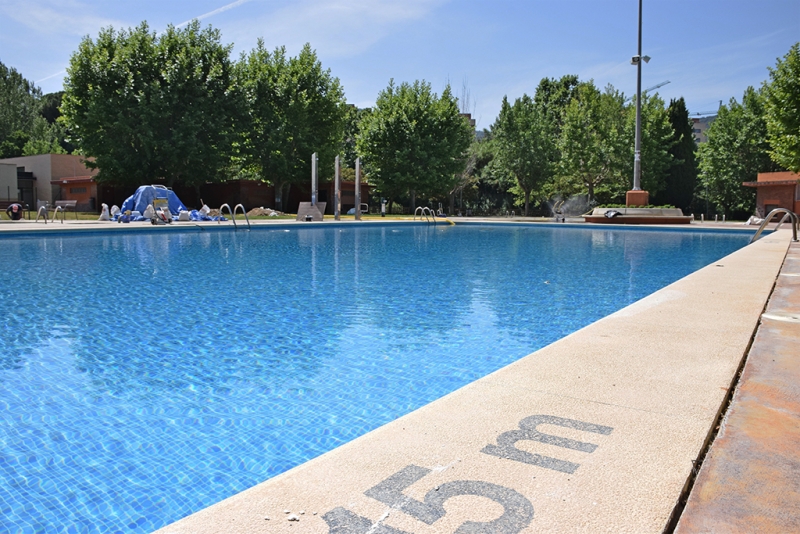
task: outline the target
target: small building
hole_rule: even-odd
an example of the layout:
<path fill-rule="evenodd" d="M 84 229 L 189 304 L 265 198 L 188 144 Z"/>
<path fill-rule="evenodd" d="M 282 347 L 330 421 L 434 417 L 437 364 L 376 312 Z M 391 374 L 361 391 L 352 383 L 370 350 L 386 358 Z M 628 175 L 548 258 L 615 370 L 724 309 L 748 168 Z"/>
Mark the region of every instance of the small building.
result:
<path fill-rule="evenodd" d="M 17 179 L 17 168 L 15 164 L 7 163 L 0 163 L 0 201 L 14 202 L 19 200 L 19 189 Z"/>
<path fill-rule="evenodd" d="M 800 176 L 790 171 L 780 172 L 759 173 L 756 182 L 743 182 L 744 187 L 754 187 L 757 191 L 757 212 L 759 217 L 763 218 L 772 210 L 776 208 L 782 208 L 790 210 L 796 213 L 800 212 Z"/>
<path fill-rule="evenodd" d="M 57 200 L 77 200 L 77 211 L 94 211 L 98 205 L 97 199 L 98 193 L 94 176 L 98 173 L 98 169 L 89 169 L 84 163 L 84 156 L 61 154 L 43 154 L 2 159 L 0 163 L 15 165 L 17 170 L 17 186 L 16 199 L 28 204 L 35 210 L 37 202 L 46 202 L 51 205 Z M 0 196 L 8 196 L 8 192 L 0 192 Z"/>
<path fill-rule="evenodd" d="M 710 115 L 708 116 L 692 118 L 692 130 L 694 138 L 696 144 L 708 142 L 707 131 L 711 123 L 716 119 L 717 115 Z"/>

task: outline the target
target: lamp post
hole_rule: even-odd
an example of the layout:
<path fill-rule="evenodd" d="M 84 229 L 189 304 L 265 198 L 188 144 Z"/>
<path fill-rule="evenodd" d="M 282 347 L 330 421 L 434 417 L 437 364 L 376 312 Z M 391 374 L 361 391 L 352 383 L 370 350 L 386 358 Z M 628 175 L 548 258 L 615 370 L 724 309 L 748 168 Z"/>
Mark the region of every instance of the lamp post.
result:
<path fill-rule="evenodd" d="M 642 56 L 642 0 L 639 0 L 638 25 L 638 44 L 637 55 L 632 58 L 631 63 L 637 67 L 637 85 L 636 108 L 635 141 L 633 189 L 627 192 L 626 197 L 626 206 L 641 206 L 649 204 L 649 193 L 641 189 L 641 89 L 641 75 L 642 61 L 649 62 L 650 57 L 646 56 Z"/>

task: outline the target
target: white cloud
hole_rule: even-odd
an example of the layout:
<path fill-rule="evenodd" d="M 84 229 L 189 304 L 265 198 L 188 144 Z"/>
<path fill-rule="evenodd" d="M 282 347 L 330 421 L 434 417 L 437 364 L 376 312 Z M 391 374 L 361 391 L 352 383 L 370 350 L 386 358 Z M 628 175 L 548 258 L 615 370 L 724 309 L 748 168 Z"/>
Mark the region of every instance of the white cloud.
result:
<path fill-rule="evenodd" d="M 195 19 L 201 21 L 234 8 L 244 4 L 252 0 L 237 0 L 219 8 L 193 18 L 176 25 L 179 28 L 188 24 Z"/>
<path fill-rule="evenodd" d="M 390 0 L 300 0 L 280 9 L 244 19 L 221 24 L 226 40 L 232 40 L 239 49 L 251 49 L 259 37 L 263 37 L 268 47 L 284 45 L 291 50 L 299 49 L 305 42 L 310 42 L 315 49 L 324 49 L 328 57 L 346 57 L 356 55 L 368 49 L 378 41 L 401 29 L 403 24 L 422 19 L 436 7 L 448 0 L 408 0 L 401 2 Z"/>
<path fill-rule="evenodd" d="M 83 36 L 89 34 L 96 34 L 100 28 L 109 26 L 120 27 L 125 25 L 120 21 L 92 14 L 94 10 L 91 6 L 72 0 L 57 1 L 51 0 L 10 0 L 0 4 L 0 15 L 7 17 L 35 32 L 45 35 L 50 39 L 54 36 Z"/>

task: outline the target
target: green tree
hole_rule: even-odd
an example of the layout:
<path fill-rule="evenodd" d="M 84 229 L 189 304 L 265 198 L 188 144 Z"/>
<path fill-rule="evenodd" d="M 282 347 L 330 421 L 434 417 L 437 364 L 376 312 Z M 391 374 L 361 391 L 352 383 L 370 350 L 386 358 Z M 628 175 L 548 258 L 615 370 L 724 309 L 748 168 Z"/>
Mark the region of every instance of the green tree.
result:
<path fill-rule="evenodd" d="M 352 105 L 347 105 L 342 146 L 341 150 L 342 158 L 342 167 L 354 169 L 356 159 L 358 156 L 356 143 L 362 119 L 372 111 L 368 108 L 358 108 Z"/>
<path fill-rule="evenodd" d="M 625 166 L 622 159 L 628 152 L 624 129 L 625 119 L 624 96 L 610 88 L 602 93 L 590 82 L 578 86 L 575 97 L 569 102 L 564 115 L 564 122 L 559 142 L 561 154 L 561 181 L 574 184 L 587 193 L 589 203 L 595 202 L 595 192 L 613 191 L 617 194 L 622 180 L 626 179 L 624 175 Z"/>
<path fill-rule="evenodd" d="M 63 131 L 58 123 L 50 124 L 44 117 L 38 116 L 34 118 L 34 123 L 30 137 L 23 147 L 23 155 L 56 154 L 65 154 L 66 152 L 59 143 L 63 138 Z"/>
<path fill-rule="evenodd" d="M 699 146 L 699 163 L 701 186 L 698 191 L 702 197 L 712 202 L 729 218 L 732 214 L 745 215 L 753 211 L 755 204 L 755 189 L 743 187 L 741 182 L 756 181 L 758 173 L 779 170 L 778 166 L 770 159 L 766 123 L 764 117 L 764 98 L 761 91 L 749 86 L 745 91 L 741 105 L 733 97 L 727 106 L 720 107 L 717 117 L 707 130 L 708 142 Z"/>
<path fill-rule="evenodd" d="M 0 158 L 8 158 L 22 156 L 24 151 L 24 147 L 31 137 L 29 133 L 19 130 L 17 130 L 5 139 L 0 145 Z"/>
<path fill-rule="evenodd" d="M 771 146 L 770 155 L 775 162 L 793 172 L 800 173 L 800 42 L 793 45 L 782 61 L 779 59 L 775 69 L 770 68 L 770 81 L 766 88 L 766 122 L 768 137 Z"/>
<path fill-rule="evenodd" d="M 475 134 L 466 118 L 460 115 L 457 101 L 448 84 L 440 96 L 432 92 L 429 83 L 417 81 L 412 84 L 404 83 L 397 87 L 392 80 L 386 89 L 380 92 L 372 112 L 363 119 L 357 142 L 357 149 L 364 159 L 372 182 L 380 193 L 392 201 L 402 195 L 410 194 L 412 210 L 418 194 L 424 198 L 441 198 L 453 191 L 465 166 L 465 152 Z"/>
<path fill-rule="evenodd" d="M 516 179 L 516 185 L 524 200 L 524 216 L 528 215 L 531 196 L 532 192 L 542 187 L 551 177 L 557 160 L 557 152 L 555 139 L 552 133 L 554 126 L 543 111 L 542 107 L 535 105 L 534 100 L 527 95 L 523 95 L 510 106 L 507 97 L 503 98 L 499 115 L 492 129 L 496 144 L 496 156 L 499 164 L 505 171 Z"/>
<path fill-rule="evenodd" d="M 97 180 L 137 185 L 164 178 L 168 185 L 179 183 L 198 186 L 205 181 L 218 179 L 221 170 L 228 165 L 235 134 L 235 121 L 240 111 L 240 101 L 233 82 L 230 46 L 221 45 L 219 31 L 211 28 L 202 29 L 196 19 L 182 29 L 171 26 L 162 34 L 151 32 L 146 22 L 134 29 L 116 31 L 112 28 L 102 29 L 95 41 L 86 36 L 72 56 L 67 70 L 61 120 L 85 155 L 95 157 L 86 164 L 100 169 Z"/>
<path fill-rule="evenodd" d="M 54 134 L 58 136 L 58 144 L 63 152 L 57 153 L 73 153 L 76 148 L 73 144 L 68 141 L 69 134 L 66 130 L 62 122 L 57 120 L 61 115 L 60 107 L 63 99 L 64 91 L 59 91 L 52 93 L 44 94 L 40 100 L 40 116 L 44 118 L 49 123 Z"/>
<path fill-rule="evenodd" d="M 33 127 L 34 118 L 38 115 L 41 91 L 33 82 L 26 79 L 14 68 L 9 68 L 0 61 L 0 145 L 8 140 L 15 146 L 15 140 L 10 139 L 17 131 L 28 135 Z M 10 146 L 3 150 L 10 150 Z"/>
<path fill-rule="evenodd" d="M 671 100 L 668 109 L 669 120 L 673 131 L 671 146 L 669 152 L 673 158 L 673 163 L 666 177 L 664 190 L 655 196 L 652 203 L 673 205 L 684 210 L 688 210 L 692 202 L 697 181 L 696 145 L 693 138 L 692 123 L 683 97 Z"/>
<path fill-rule="evenodd" d="M 566 110 L 569 104 L 577 94 L 578 88 L 581 83 L 577 75 L 564 75 L 560 79 L 550 78 L 543 78 L 539 83 L 535 92 L 534 101 L 535 104 L 553 125 L 553 133 L 556 137 L 560 136 Z"/>
<path fill-rule="evenodd" d="M 47 120 L 48 123 L 53 124 L 61 116 L 60 107 L 63 99 L 64 91 L 57 91 L 59 92 L 48 93 L 43 95 L 40 100 L 40 115 Z"/>
<path fill-rule="evenodd" d="M 516 179 L 500 166 L 496 154 L 496 140 L 491 131 L 484 129 L 479 137 L 474 138 L 468 149 L 464 171 L 459 174 L 459 187 L 457 187 L 454 202 L 458 201 L 458 207 L 462 214 L 468 209 L 477 214 L 488 214 L 503 213 L 513 209 L 516 203 L 515 195 L 510 191 L 515 188 Z M 450 211 L 456 213 L 455 204 Z"/>
<path fill-rule="evenodd" d="M 283 46 L 271 53 L 265 49 L 263 41 L 259 40 L 256 47 L 247 56 L 243 56 L 237 67 L 237 78 L 247 101 L 248 118 L 243 127 L 240 154 L 245 163 L 253 169 L 258 178 L 274 184 L 276 192 L 276 202 L 280 208 L 291 184 L 308 183 L 311 175 L 311 159 L 314 152 L 318 154 L 321 169 L 332 168 L 334 159 L 341 147 L 347 110 L 344 94 L 338 78 L 332 76 L 329 69 L 324 70 L 314 51 L 307 43 L 297 57 L 289 58 Z"/>

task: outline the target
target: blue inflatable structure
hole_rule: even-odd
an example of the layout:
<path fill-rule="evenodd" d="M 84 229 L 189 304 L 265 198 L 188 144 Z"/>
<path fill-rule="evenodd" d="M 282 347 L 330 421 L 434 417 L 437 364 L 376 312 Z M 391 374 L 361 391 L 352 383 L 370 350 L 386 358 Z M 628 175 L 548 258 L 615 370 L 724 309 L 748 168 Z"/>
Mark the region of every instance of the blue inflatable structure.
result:
<path fill-rule="evenodd" d="M 178 214 L 182 211 L 189 211 L 190 221 L 227 221 L 226 218 L 220 215 L 213 217 L 204 214 L 196 210 L 188 210 L 173 191 L 161 185 L 147 185 L 145 186 L 140 186 L 134 194 L 125 200 L 120 210 L 120 213 L 115 215 L 112 220 L 119 222 L 146 221 L 150 220 L 142 215 L 149 205 L 153 204 L 153 199 L 166 199 L 168 203 L 168 208 L 172 215 L 172 220 L 179 220 Z M 128 209 L 132 212 L 139 212 L 138 216 L 126 216 L 125 213 Z"/>
<path fill-rule="evenodd" d="M 168 199 L 168 208 L 173 215 L 177 215 L 182 211 L 188 211 L 187 207 L 184 205 L 173 191 L 163 186 L 157 185 L 145 185 L 138 188 L 134 194 L 126 199 L 120 209 L 123 214 L 127 210 L 144 213 L 148 205 L 153 204 L 153 199 Z"/>

